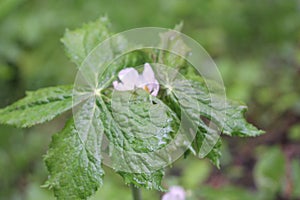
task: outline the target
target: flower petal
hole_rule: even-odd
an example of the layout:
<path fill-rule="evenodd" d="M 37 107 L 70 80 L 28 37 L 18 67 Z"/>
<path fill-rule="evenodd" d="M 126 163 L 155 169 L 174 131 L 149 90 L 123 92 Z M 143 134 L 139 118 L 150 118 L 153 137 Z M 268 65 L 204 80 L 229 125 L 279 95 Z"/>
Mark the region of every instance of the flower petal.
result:
<path fill-rule="evenodd" d="M 118 76 L 122 83 L 123 82 L 125 84 L 136 84 L 138 80 L 139 76 L 138 71 L 133 68 L 126 68 L 120 71 Z"/>
<path fill-rule="evenodd" d="M 157 80 L 155 80 L 155 83 L 147 84 L 147 86 L 149 90 L 151 95 L 156 96 L 157 96 L 157 95 L 159 91 L 159 84 Z"/>
<path fill-rule="evenodd" d="M 144 78 L 144 80 L 150 83 L 155 81 L 155 75 L 149 63 L 145 63 L 144 65 L 144 69 L 142 75 Z"/>
<path fill-rule="evenodd" d="M 118 76 L 121 82 L 115 81 L 113 83 L 114 88 L 117 90 L 123 91 L 134 90 L 137 83 L 139 79 L 139 76 L 137 71 L 133 68 L 125 68 L 119 72 Z"/>
<path fill-rule="evenodd" d="M 121 82 L 115 81 L 113 83 L 114 89 L 118 90 L 119 91 L 127 91 L 135 89 L 134 88 L 134 85 L 131 89 L 131 85 L 129 86 L 130 85 L 125 85 Z"/>

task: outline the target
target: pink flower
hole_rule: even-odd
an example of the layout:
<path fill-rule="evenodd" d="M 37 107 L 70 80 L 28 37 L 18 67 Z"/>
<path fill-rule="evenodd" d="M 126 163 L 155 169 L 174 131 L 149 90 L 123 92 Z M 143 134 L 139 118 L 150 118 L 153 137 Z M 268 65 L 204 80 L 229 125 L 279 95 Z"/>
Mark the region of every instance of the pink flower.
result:
<path fill-rule="evenodd" d="M 134 68 L 126 68 L 120 71 L 118 75 L 120 82 L 118 81 L 114 81 L 113 83 L 114 89 L 118 90 L 119 91 L 129 91 L 133 90 L 137 88 L 141 88 L 145 90 L 154 96 L 157 96 L 159 89 L 159 84 L 157 80 L 155 79 L 155 75 L 149 63 L 145 63 L 143 72 L 140 76 L 138 73 Z"/>
<path fill-rule="evenodd" d="M 182 187 L 178 186 L 173 186 L 169 188 L 169 192 L 167 192 L 167 193 L 163 195 L 162 200 L 185 200 L 186 196 L 186 192 L 185 191 Z"/>

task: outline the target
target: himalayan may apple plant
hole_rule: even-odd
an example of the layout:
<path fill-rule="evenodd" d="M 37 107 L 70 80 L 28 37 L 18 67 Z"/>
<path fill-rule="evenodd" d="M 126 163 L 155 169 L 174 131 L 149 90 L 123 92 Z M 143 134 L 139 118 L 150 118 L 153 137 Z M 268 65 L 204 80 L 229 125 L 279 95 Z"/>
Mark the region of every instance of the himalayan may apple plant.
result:
<path fill-rule="evenodd" d="M 122 149 L 130 152 L 146 154 L 163 148 L 175 138 L 182 125 L 180 121 L 184 117 L 192 120 L 196 131 L 183 153 L 186 157 L 191 154 L 203 158 L 201 146 L 214 135 L 214 131 L 208 123 L 213 123 L 217 130 L 222 133 L 231 136 L 246 137 L 257 136 L 264 133 L 245 121 L 244 114 L 247 107 L 239 102 L 227 99 L 224 107 L 210 101 L 211 97 L 219 98 L 217 93 L 213 94 L 207 87 L 204 78 L 198 75 L 190 64 L 183 58 L 163 49 L 141 48 L 122 55 L 108 64 L 96 81 L 100 89 L 95 90 L 94 96 L 90 96 L 80 102 L 74 101 L 74 93 L 76 89 L 74 85 L 67 85 L 44 88 L 34 91 L 26 92 L 26 97 L 0 110 L 0 123 L 25 128 L 49 121 L 65 112 L 81 105 L 81 112 L 74 114 L 66 123 L 64 128 L 58 133 L 53 135 L 52 140 L 45 158 L 45 163 L 49 172 L 49 176 L 45 186 L 53 190 L 55 196 L 59 199 L 88 199 L 103 183 L 104 170 L 102 168 L 105 159 L 100 150 L 105 146 L 103 136 L 110 140 L 116 149 Z M 81 28 L 73 31 L 67 30 L 62 40 L 69 58 L 82 70 L 81 65 L 97 45 L 112 36 L 107 18 L 100 18 L 99 20 L 86 24 Z M 143 167 L 147 170 L 135 171 L 137 163 L 120 153 L 116 157 L 118 164 L 128 162 L 131 170 L 125 170 L 112 166 L 115 171 L 123 177 L 125 183 L 133 186 L 133 190 L 140 187 L 164 191 L 161 185 L 164 174 L 164 170 L 167 166 L 152 168 L 151 158 L 145 157 Z M 188 54 L 190 50 L 180 37 L 172 32 L 167 32 L 160 35 L 161 45 L 167 44 L 170 50 L 179 48 L 184 54 Z M 218 167 L 220 166 L 220 157 L 221 137 L 218 137 L 205 157 Z M 108 50 L 115 55 L 120 55 L 120 48 L 131 45 L 124 38 L 110 45 Z M 147 135 L 147 139 L 139 138 L 135 133 Z M 163 66 L 171 66 L 171 70 L 156 65 L 157 63 Z M 170 159 L 167 152 L 164 156 L 166 160 Z M 184 127 L 183 131 L 189 131 L 189 127 Z M 136 200 L 139 195 L 134 192 Z M 115 151 L 111 147 L 107 151 Z M 165 84 L 162 82 L 173 79 Z M 113 102 L 119 100 L 119 105 Z M 176 26 L 177 31 L 181 26 Z M 102 55 L 97 55 L 100 59 Z M 151 112 L 151 117 L 147 116 Z"/>

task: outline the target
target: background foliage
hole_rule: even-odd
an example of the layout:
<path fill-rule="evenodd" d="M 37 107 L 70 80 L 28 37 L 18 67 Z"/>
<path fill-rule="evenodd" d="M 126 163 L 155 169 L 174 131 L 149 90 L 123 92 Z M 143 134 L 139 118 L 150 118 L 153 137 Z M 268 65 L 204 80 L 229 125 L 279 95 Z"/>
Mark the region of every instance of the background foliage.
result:
<path fill-rule="evenodd" d="M 183 19 L 184 23 L 183 32 L 192 37 L 205 47 L 209 54 L 213 57 L 221 72 L 227 89 L 227 95 L 231 98 L 245 101 L 249 107 L 247 115 L 249 121 L 267 131 L 266 135 L 256 138 L 225 138 L 220 171 L 207 161 L 191 158 L 178 160 L 167 173 L 164 186 L 179 184 L 187 189 L 190 199 L 249 199 L 255 197 L 263 200 L 272 199 L 300 199 L 300 78 L 300 2 L 296 0 L 288 0 L 260 1 L 256 0 L 202 1 L 192 0 L 188 2 L 180 0 L 164 1 L 155 0 L 151 1 L 142 0 L 134 3 L 128 0 L 119 1 L 97 0 L 86 1 L 80 0 L 50 1 L 26 0 L 1 0 L 0 7 L 0 106 L 3 107 L 24 96 L 26 90 L 33 90 L 42 87 L 73 83 L 76 69 L 64 54 L 62 45 L 59 40 L 62 36 L 66 27 L 72 29 L 80 27 L 82 23 L 93 20 L 106 13 L 113 24 L 113 29 L 117 32 L 136 27 L 151 26 L 172 27 Z M 61 129 L 68 114 L 43 125 L 28 129 L 18 129 L 0 125 L 0 199 L 53 199 L 51 192 L 40 187 L 46 179 L 46 170 L 42 160 L 50 142 L 51 134 Z M 120 176 L 111 173 L 106 168 L 107 174 L 104 179 L 104 186 L 93 199 L 131 199 L 129 190 L 123 183 Z M 160 194 L 153 191 L 143 191 L 146 199 L 159 198 Z"/>

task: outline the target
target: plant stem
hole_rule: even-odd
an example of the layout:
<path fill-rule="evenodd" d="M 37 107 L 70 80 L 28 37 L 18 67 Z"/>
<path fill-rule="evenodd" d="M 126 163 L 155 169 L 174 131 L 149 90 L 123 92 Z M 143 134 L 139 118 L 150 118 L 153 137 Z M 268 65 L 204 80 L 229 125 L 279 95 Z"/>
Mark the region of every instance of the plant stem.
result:
<path fill-rule="evenodd" d="M 140 189 L 136 187 L 132 184 L 130 184 L 131 189 L 133 198 L 133 200 L 142 200 L 141 191 Z"/>

